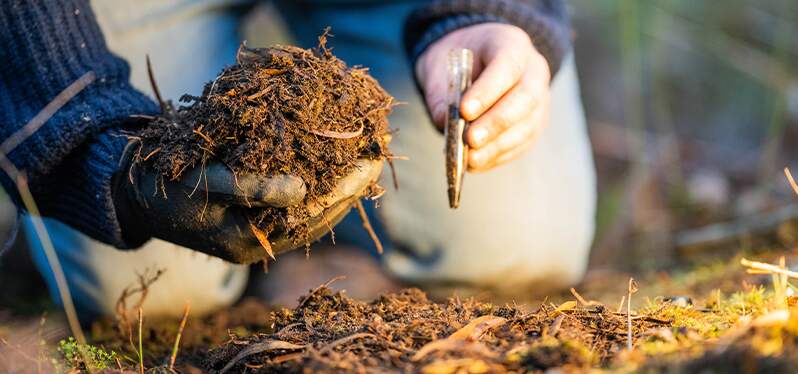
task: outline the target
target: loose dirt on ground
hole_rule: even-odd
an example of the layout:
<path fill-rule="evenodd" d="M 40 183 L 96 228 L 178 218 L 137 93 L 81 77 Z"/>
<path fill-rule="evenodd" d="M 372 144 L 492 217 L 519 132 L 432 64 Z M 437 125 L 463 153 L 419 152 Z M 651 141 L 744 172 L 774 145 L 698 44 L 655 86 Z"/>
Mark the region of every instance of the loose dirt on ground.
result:
<path fill-rule="evenodd" d="M 748 275 L 733 293 L 714 291 L 694 297 L 642 297 L 655 276 L 641 280 L 641 291 L 632 295 L 632 306 L 627 305 L 629 292 L 618 292 L 627 285 L 611 285 L 621 303 L 611 305 L 593 300 L 577 292 L 556 302 L 498 304 L 454 297 L 441 301 L 430 300 L 422 291 L 412 288 L 384 294 L 370 301 L 355 300 L 325 284 L 300 297 L 296 308 L 272 308 L 252 299 L 207 317 L 189 318 L 176 353 L 174 371 L 219 373 L 325 372 L 452 373 L 521 372 L 624 372 L 792 373 L 798 362 L 798 299 L 787 291 L 793 287 L 781 272 L 788 269 L 775 260 L 776 273 Z M 92 356 L 88 361 L 77 355 L 74 342 L 53 345 L 46 341 L 25 350 L 16 340 L 0 341 L 0 368 L 39 366 L 63 371 L 97 369 L 138 372 L 138 329 L 127 330 L 119 320 L 109 319 L 95 323 L 88 331 Z M 144 368 L 149 372 L 167 372 L 181 319 L 150 319 L 145 314 L 141 332 Z M 740 259 L 732 259 L 718 277 L 737 276 L 745 272 Z M 681 275 L 687 279 L 696 275 L 704 282 L 709 281 L 700 266 Z"/>

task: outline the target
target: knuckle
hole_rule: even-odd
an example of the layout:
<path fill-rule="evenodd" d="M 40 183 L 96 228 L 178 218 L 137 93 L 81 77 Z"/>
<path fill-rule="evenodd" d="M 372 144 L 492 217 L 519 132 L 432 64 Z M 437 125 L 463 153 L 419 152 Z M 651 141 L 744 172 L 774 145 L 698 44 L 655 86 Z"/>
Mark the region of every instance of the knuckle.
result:
<path fill-rule="evenodd" d="M 506 152 L 512 150 L 526 139 L 527 135 L 529 132 L 528 126 L 525 126 L 523 131 L 516 132 L 512 134 L 507 134 L 507 136 L 501 137 L 497 143 L 498 147 L 501 152 Z"/>
<path fill-rule="evenodd" d="M 503 131 L 511 127 L 512 121 L 509 114 L 507 110 L 503 110 L 498 112 L 494 115 L 492 119 L 491 124 L 488 129 L 495 134 L 496 133 Z"/>
<path fill-rule="evenodd" d="M 513 54 L 508 57 L 508 71 L 512 77 L 520 77 L 523 73 L 525 69 L 526 63 L 525 59 L 517 54 Z"/>

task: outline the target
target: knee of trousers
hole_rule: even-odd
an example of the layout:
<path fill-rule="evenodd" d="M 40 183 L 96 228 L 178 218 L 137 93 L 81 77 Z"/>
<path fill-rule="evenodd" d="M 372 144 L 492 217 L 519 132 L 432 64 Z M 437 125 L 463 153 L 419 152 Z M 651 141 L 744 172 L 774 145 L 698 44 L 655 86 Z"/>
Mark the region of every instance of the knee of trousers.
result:
<path fill-rule="evenodd" d="M 118 300 L 125 290 L 140 285 L 140 278 L 147 278 L 159 271 L 163 272 L 149 288 L 142 307 L 147 316 L 180 316 L 185 303 L 191 304 L 193 316 L 197 316 L 209 313 L 219 308 L 230 305 L 240 298 L 247 283 L 249 267 L 232 264 L 164 241 L 153 239 L 137 250 L 122 251 L 92 239 L 58 221 L 45 218 L 45 224 L 70 291 L 74 304 L 82 316 L 91 317 L 115 314 Z M 48 260 L 41 242 L 32 228 L 31 218 L 26 216 L 24 220 L 24 230 L 35 265 L 43 276 L 56 303 L 62 304 L 52 265 Z M 141 294 L 134 294 L 127 299 L 126 306 L 131 308 L 138 303 Z"/>

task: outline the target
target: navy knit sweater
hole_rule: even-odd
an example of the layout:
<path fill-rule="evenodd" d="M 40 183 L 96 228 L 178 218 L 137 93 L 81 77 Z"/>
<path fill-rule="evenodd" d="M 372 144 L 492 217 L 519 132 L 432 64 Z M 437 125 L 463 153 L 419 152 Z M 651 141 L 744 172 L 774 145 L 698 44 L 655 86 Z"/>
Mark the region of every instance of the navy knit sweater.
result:
<path fill-rule="evenodd" d="M 127 138 L 120 134 L 121 130 L 134 131 L 140 125 L 131 120 L 131 115 L 158 113 L 158 106 L 151 100 L 129 84 L 129 67 L 125 61 L 110 53 L 87 0 L 8 0 L 0 8 L 0 137 L 2 142 L 21 128 L 65 88 L 88 71 L 95 71 L 96 80 L 57 112 L 37 131 L 9 153 L 8 158 L 19 169 L 25 171 L 29 185 L 43 215 L 53 217 L 74 227 L 94 238 L 121 248 L 127 248 L 142 244 L 125 242 L 115 211 L 111 190 L 113 175 L 118 172 L 118 163 Z M 411 63 L 432 43 L 450 31 L 478 23 L 499 22 L 517 25 L 529 33 L 536 47 L 547 59 L 553 73 L 557 71 L 561 60 L 570 48 L 570 33 L 563 2 L 555 0 L 437 0 L 421 7 L 409 17 L 406 23 L 404 40 Z M 18 206 L 19 198 L 14 182 L 4 173 L 0 172 L 0 182 Z"/>

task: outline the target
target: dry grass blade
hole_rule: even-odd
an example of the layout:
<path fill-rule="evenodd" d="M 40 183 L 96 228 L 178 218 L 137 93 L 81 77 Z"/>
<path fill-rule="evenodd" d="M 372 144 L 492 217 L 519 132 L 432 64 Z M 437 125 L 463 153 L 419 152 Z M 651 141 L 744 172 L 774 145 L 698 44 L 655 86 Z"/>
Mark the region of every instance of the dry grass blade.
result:
<path fill-rule="evenodd" d="M 761 262 L 753 261 L 742 258 L 740 261 L 741 265 L 749 268 L 749 271 L 755 274 L 780 274 L 792 278 L 798 278 L 798 273 L 776 265 Z"/>
<path fill-rule="evenodd" d="M 62 91 L 26 124 L 22 128 L 11 135 L 0 144 L 0 167 L 16 184 L 22 202 L 29 214 L 36 234 L 39 239 L 55 280 L 58 292 L 72 333 L 78 343 L 86 343 L 85 337 L 79 323 L 74 305 L 63 270 L 41 216 L 40 212 L 27 184 L 27 179 L 6 156 L 26 139 L 34 133 L 63 106 L 95 80 L 96 76 L 93 71 L 88 71 Z M 87 360 L 87 354 L 83 349 L 79 349 L 80 354 Z"/>
<path fill-rule="evenodd" d="M 243 359 L 251 355 L 259 353 L 277 350 L 300 350 L 305 348 L 305 346 L 278 340 L 267 340 L 254 344 L 250 345 L 243 349 L 229 362 L 223 367 L 219 374 L 224 373 L 231 369 L 234 365 Z"/>
<path fill-rule="evenodd" d="M 798 185 L 791 174 L 789 168 L 785 167 L 784 170 L 785 176 L 787 177 L 788 181 L 794 192 L 798 195 Z"/>
<path fill-rule="evenodd" d="M 379 254 L 383 254 L 384 250 L 382 244 L 372 226 L 369 219 L 361 200 L 357 199 L 355 204 L 358 211 L 360 217 L 363 223 L 363 226 L 371 238 L 375 245 Z"/>
<path fill-rule="evenodd" d="M 475 319 L 446 338 L 433 341 L 420 348 L 412 358 L 413 361 L 418 361 L 436 351 L 442 351 L 462 348 L 462 343 L 468 341 L 477 341 L 486 333 L 505 324 L 508 321 L 504 318 L 490 315 L 486 315 Z"/>
<path fill-rule="evenodd" d="M 94 71 L 88 71 L 62 91 L 38 113 L 24 126 L 6 139 L 0 145 L 0 152 L 4 155 L 8 154 L 26 139 L 34 133 L 43 125 L 61 108 L 96 79 Z"/>
<path fill-rule="evenodd" d="M 149 55 L 146 55 L 146 64 L 148 76 L 151 87 L 160 107 L 163 114 L 168 114 L 167 111 L 168 109 L 166 104 L 162 98 L 160 91 L 155 79 L 150 59 Z"/>
<path fill-rule="evenodd" d="M 190 303 L 186 302 L 184 309 L 184 311 L 175 340 L 171 355 L 170 356 L 169 366 L 168 367 L 170 372 L 174 371 L 174 366 L 179 348 L 181 338 L 186 325 L 186 324 L 190 310 Z"/>
<path fill-rule="evenodd" d="M 570 291 L 572 295 L 576 298 L 578 302 L 585 306 L 590 306 L 600 304 L 594 301 L 589 301 L 585 299 L 584 298 L 575 288 L 570 288 Z"/>
<path fill-rule="evenodd" d="M 143 326 L 143 310 L 140 306 L 138 309 L 138 349 L 137 351 L 139 363 L 139 368 L 140 374 L 145 374 L 145 369 L 143 359 L 143 340 L 142 336 Z"/>
<path fill-rule="evenodd" d="M 265 232 L 256 227 L 254 224 L 250 223 L 250 228 L 253 233 L 262 247 L 263 247 L 267 254 L 272 260 L 276 260 L 273 251 L 272 247 Z"/>
<path fill-rule="evenodd" d="M 628 284 L 627 303 L 627 349 L 631 351 L 633 348 L 633 329 L 631 311 L 631 307 L 632 295 L 638 291 L 639 289 L 637 282 L 631 277 Z"/>

